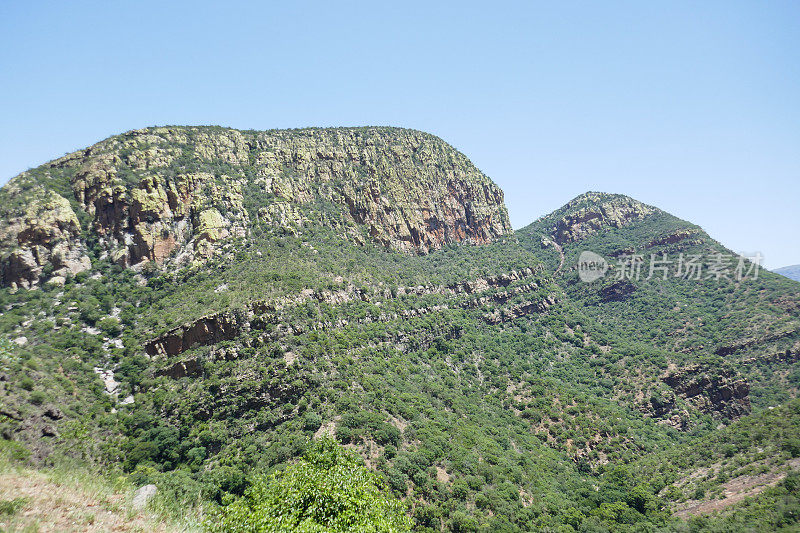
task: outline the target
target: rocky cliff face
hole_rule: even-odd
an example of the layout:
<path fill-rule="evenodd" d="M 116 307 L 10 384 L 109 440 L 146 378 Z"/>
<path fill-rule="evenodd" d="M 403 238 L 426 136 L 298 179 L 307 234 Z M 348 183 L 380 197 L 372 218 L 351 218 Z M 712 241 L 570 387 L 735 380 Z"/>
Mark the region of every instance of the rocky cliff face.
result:
<path fill-rule="evenodd" d="M 740 375 L 730 369 L 724 368 L 718 368 L 696 363 L 678 369 L 674 369 L 661 379 L 674 390 L 677 395 L 685 399 L 698 410 L 725 418 L 734 419 L 749 413 L 751 408 L 748 395 L 750 390 L 748 382 Z"/>
<path fill-rule="evenodd" d="M 572 200 L 562 208 L 563 213 L 555 222 L 551 235 L 556 243 L 561 244 L 579 241 L 606 228 L 618 228 L 639 220 L 655 212 L 657 209 L 625 196 L 590 192 L 582 195 Z"/>
<path fill-rule="evenodd" d="M 14 284 L 23 287 L 30 287 L 38 283 L 41 277 L 45 275 L 54 282 L 64 281 L 65 276 L 89 269 L 91 264 L 81 237 L 81 230 L 78 218 L 67 200 L 51 191 L 38 187 L 30 191 L 28 201 L 24 203 L 6 205 L 0 224 L 0 280 L 4 286 Z M 22 195 L 21 191 L 12 183 L 7 187 L 10 192 Z"/>
<path fill-rule="evenodd" d="M 250 237 L 263 225 L 298 231 L 311 221 L 333 227 L 346 238 L 361 243 L 371 240 L 402 253 L 426 253 L 449 243 L 465 241 L 483 244 L 511 231 L 501 190 L 463 155 L 439 139 L 419 131 L 390 128 L 348 128 L 248 132 L 219 128 L 170 127 L 139 130 L 116 136 L 16 177 L 2 191 L 4 205 L 28 205 L 27 209 L 4 208 L 0 232 L 0 260 L 3 284 L 28 287 L 49 276 L 61 277 L 90 268 L 86 242 L 93 241 L 100 256 L 129 267 L 170 261 L 180 265 L 203 261 L 232 239 Z"/>

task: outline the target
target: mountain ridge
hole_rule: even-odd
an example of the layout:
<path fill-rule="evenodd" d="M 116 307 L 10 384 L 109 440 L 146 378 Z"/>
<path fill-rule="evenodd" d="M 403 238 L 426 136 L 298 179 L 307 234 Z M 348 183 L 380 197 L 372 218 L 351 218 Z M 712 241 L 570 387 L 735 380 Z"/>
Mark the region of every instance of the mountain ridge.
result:
<path fill-rule="evenodd" d="M 800 307 L 793 282 L 768 272 L 748 281 L 617 278 L 618 269 L 589 284 L 578 279 L 578 254 L 589 249 L 614 263 L 632 255 L 728 253 L 696 225 L 623 195 L 588 192 L 512 234 L 499 188 L 446 143 L 410 130 L 351 129 L 246 134 L 221 128 L 154 128 L 122 135 L 33 170 L 1 191 L 0 239 L 4 261 L 17 256 L 16 270 L 5 268 L 0 305 L 0 446 L 27 458 L 28 466 L 78 461 L 138 486 L 157 484 L 161 500 L 216 510 L 241 497 L 257 476 L 286 471 L 312 440 L 329 434 L 384 477 L 385 490 L 404 500 L 417 531 L 585 531 L 686 530 L 694 510 L 711 508 L 730 480 L 765 483 L 759 500 L 776 513 L 776 498 L 793 497 L 792 467 L 800 369 Z M 720 504 L 751 526 L 761 515 L 731 498 Z M 683 457 L 703 457 L 717 478 L 698 478 Z M 759 478 L 738 465 L 739 460 L 759 461 L 768 470 Z M 774 418 L 781 419 L 781 432 L 763 434 Z M 717 437 L 737 442 L 735 448 L 718 450 Z"/>

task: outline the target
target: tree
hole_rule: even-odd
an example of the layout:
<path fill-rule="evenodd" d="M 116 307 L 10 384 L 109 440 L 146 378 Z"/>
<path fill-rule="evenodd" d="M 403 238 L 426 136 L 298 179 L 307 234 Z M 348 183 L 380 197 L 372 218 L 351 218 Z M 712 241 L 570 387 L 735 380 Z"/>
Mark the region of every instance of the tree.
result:
<path fill-rule="evenodd" d="M 257 478 L 241 498 L 223 508 L 206 522 L 207 530 L 229 533 L 269 533 L 276 532 L 335 533 L 339 532 L 390 533 L 410 531 L 411 522 L 402 503 L 389 495 L 380 476 L 363 465 L 361 459 L 339 446 L 333 439 L 324 438 L 311 445 L 302 459 L 284 470 L 271 475 Z"/>

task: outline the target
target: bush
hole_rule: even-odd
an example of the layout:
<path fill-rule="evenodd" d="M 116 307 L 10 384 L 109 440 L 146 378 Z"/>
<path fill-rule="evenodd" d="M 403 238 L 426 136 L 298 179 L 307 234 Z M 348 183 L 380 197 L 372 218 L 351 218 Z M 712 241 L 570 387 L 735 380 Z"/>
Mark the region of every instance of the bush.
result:
<path fill-rule="evenodd" d="M 18 442 L 7 440 L 0 440 L 0 457 L 7 457 L 9 460 L 17 462 L 24 462 L 30 457 L 31 453 L 27 448 Z"/>
<path fill-rule="evenodd" d="M 403 503 L 384 493 L 381 479 L 362 464 L 359 458 L 343 449 L 332 439 L 326 438 L 312 444 L 302 460 L 271 476 L 258 478 L 242 497 L 209 518 L 205 525 L 209 531 L 235 532 L 261 532 L 284 531 L 307 532 L 393 532 L 410 531 L 412 521 L 405 515 Z"/>
<path fill-rule="evenodd" d="M 38 390 L 31 392 L 30 398 L 30 402 L 35 405 L 42 405 L 47 399 L 46 395 L 43 391 Z"/>
<path fill-rule="evenodd" d="M 792 438 L 783 443 L 783 449 L 789 453 L 793 457 L 800 457 L 800 438 Z"/>
<path fill-rule="evenodd" d="M 117 337 L 121 332 L 121 328 L 120 323 L 118 319 L 113 317 L 105 317 L 97 322 L 97 325 L 102 332 L 111 337 Z"/>
<path fill-rule="evenodd" d="M 310 412 L 304 416 L 304 429 L 308 431 L 316 431 L 322 424 L 322 417 L 316 413 Z"/>

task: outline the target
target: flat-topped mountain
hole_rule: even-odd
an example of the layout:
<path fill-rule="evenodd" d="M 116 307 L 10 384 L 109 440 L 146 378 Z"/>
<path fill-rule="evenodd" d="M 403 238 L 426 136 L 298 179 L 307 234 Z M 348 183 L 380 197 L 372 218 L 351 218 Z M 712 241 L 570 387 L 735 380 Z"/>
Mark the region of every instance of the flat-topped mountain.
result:
<path fill-rule="evenodd" d="M 297 232 L 309 221 L 323 223 L 354 242 L 374 241 L 400 252 L 425 253 L 450 243 L 465 241 L 483 244 L 511 231 L 501 190 L 462 154 L 436 137 L 418 131 L 394 128 L 350 128 L 265 131 L 240 131 L 215 127 L 169 127 L 138 130 L 113 137 L 17 176 L 0 191 L 0 216 L 8 222 L 0 235 L 0 277 L 5 285 L 31 286 L 46 278 L 57 281 L 89 268 L 88 246 L 119 265 L 132 266 L 169 261 L 182 265 L 205 260 L 231 239 L 246 238 L 265 225 Z"/>

